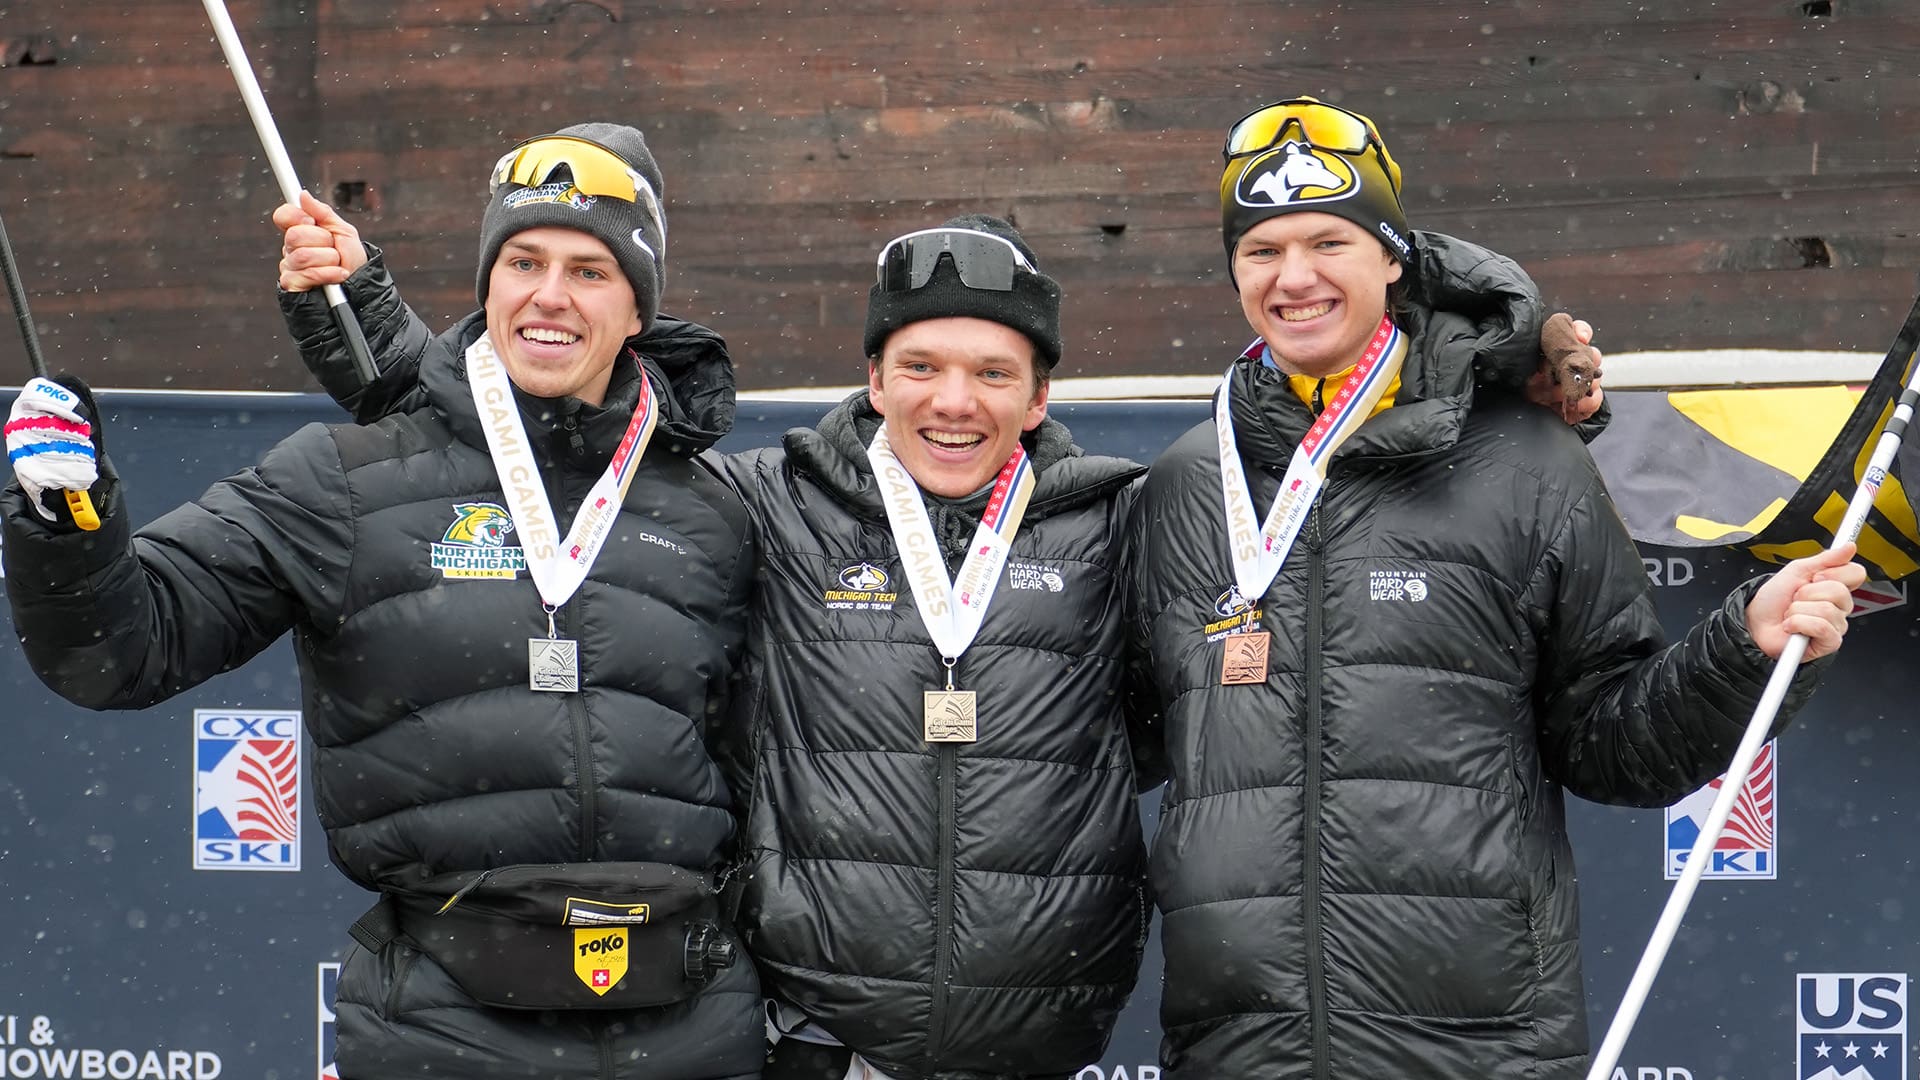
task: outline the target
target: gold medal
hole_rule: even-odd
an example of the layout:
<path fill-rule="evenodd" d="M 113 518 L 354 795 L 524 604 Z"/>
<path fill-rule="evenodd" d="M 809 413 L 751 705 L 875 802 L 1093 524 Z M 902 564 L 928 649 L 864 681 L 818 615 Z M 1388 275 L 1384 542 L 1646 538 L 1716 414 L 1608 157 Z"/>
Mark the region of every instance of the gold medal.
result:
<path fill-rule="evenodd" d="M 1257 632 L 1230 634 L 1223 639 L 1224 650 L 1220 679 L 1221 685 L 1238 685 L 1259 684 L 1267 681 L 1268 669 L 1268 657 L 1271 640 L 1269 632 Z"/>
<path fill-rule="evenodd" d="M 932 743 L 971 743 L 977 740 L 977 718 L 975 692 L 947 689 L 934 691 L 925 691 L 923 695 L 923 733 L 925 741 Z"/>

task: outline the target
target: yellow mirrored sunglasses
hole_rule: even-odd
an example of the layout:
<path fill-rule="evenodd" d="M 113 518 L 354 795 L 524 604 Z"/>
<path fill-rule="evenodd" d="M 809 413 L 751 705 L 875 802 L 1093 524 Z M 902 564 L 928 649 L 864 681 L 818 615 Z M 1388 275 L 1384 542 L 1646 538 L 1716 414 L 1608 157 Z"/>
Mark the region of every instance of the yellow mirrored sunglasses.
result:
<path fill-rule="evenodd" d="M 590 140 L 569 136 L 542 136 L 521 144 L 500 158 L 492 173 L 489 194 L 508 183 L 531 187 L 546 184 L 562 165 L 567 169 L 572 184 L 584 194 L 614 198 L 640 205 L 664 235 L 664 222 L 657 195 L 648 181 L 615 152 Z"/>
<path fill-rule="evenodd" d="M 1347 154 L 1359 154 L 1371 147 L 1377 155 L 1396 193 L 1400 190 L 1402 179 L 1400 168 L 1387 150 L 1377 128 L 1364 116 L 1310 97 L 1300 97 L 1266 105 L 1251 111 L 1230 127 L 1223 151 L 1223 160 L 1231 162 L 1234 158 L 1262 152 L 1283 142 L 1289 129 L 1296 129 L 1299 137 L 1317 149 Z"/>

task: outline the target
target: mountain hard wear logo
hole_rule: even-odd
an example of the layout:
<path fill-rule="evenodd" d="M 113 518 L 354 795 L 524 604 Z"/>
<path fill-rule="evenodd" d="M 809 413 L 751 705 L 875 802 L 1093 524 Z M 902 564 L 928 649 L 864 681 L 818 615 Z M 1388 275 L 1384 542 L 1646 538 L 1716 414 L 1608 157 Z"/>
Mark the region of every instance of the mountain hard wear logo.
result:
<path fill-rule="evenodd" d="M 507 545 L 507 537 L 515 531 L 511 515 L 497 503 L 467 503 L 454 505 L 455 518 L 442 539 L 431 546 L 431 565 L 449 579 L 514 579 L 526 567 L 525 556 L 521 547 Z"/>
<path fill-rule="evenodd" d="M 1360 189 L 1359 177 L 1350 163 L 1338 154 L 1319 150 L 1304 142 L 1290 140 L 1263 154 L 1247 165 L 1235 189 L 1236 200 L 1243 206 L 1259 208 L 1339 201 L 1355 195 Z"/>

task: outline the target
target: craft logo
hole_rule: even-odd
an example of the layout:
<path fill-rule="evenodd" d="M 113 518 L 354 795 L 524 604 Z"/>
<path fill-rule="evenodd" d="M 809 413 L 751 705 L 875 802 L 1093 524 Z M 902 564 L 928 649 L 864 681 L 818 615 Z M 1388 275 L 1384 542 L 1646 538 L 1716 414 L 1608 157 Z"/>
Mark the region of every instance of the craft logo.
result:
<path fill-rule="evenodd" d="M 1231 633 L 1259 631 L 1263 611 L 1257 607 L 1250 607 L 1233 587 L 1219 593 L 1213 606 L 1213 612 L 1218 618 L 1203 625 L 1203 631 L 1206 642 L 1217 642 Z"/>
<path fill-rule="evenodd" d="M 551 183 L 522 189 L 508 194 L 502 201 L 503 208 L 509 210 L 532 204 L 562 204 L 581 211 L 590 210 L 596 201 L 596 197 L 583 192 L 569 181 Z"/>
<path fill-rule="evenodd" d="M 1425 573 L 1421 571 L 1376 571 L 1369 571 L 1369 596 L 1372 601 L 1424 602 L 1428 597 L 1429 589 Z"/>
<path fill-rule="evenodd" d="M 194 716 L 196 770 L 193 839 L 195 869 L 297 871 L 300 867 L 300 713 L 296 711 L 237 711 L 196 708 Z"/>
<path fill-rule="evenodd" d="M 1349 198 L 1360 190 L 1359 178 L 1350 163 L 1336 154 L 1320 150 L 1305 142 L 1289 140 L 1249 163 L 1235 187 L 1235 198 L 1241 205 L 1260 208 L 1275 206 L 1337 201 Z"/>
<path fill-rule="evenodd" d="M 1040 591 L 1059 593 L 1064 592 L 1064 577 L 1059 570 L 1032 563 L 1010 562 L 1007 568 L 1007 576 L 1010 589 Z"/>
<path fill-rule="evenodd" d="M 832 585 L 823 591 L 823 603 L 830 610 L 892 610 L 898 598 L 898 591 L 892 588 L 889 575 L 876 564 L 864 561 L 846 566 L 838 572 Z"/>
<path fill-rule="evenodd" d="M 515 531 L 511 515 L 500 505 L 493 503 L 464 503 L 454 505 L 455 519 L 440 541 L 431 545 L 431 566 L 441 571 L 446 578 L 465 579 L 515 579 L 526 566 L 523 548 L 507 545 L 507 538 Z"/>
<path fill-rule="evenodd" d="M 1906 1028 L 1907 976 L 1902 973 L 1868 974 L 1803 974 L 1797 974 L 1796 1003 L 1797 1066 L 1794 1075 L 1799 1080 L 1906 1080 Z"/>
<path fill-rule="evenodd" d="M 1777 746 L 1770 740 L 1758 753 L 1711 856 L 1712 862 L 1701 875 L 1705 878 L 1773 880 L 1777 877 Z M 1677 880 L 1725 782 L 1721 776 L 1666 809 L 1665 878 Z"/>
<path fill-rule="evenodd" d="M 317 988 L 317 1062 L 319 1080 L 339 1080 L 339 1073 L 335 1061 L 336 994 L 341 964 L 334 962 L 318 963 Z"/>

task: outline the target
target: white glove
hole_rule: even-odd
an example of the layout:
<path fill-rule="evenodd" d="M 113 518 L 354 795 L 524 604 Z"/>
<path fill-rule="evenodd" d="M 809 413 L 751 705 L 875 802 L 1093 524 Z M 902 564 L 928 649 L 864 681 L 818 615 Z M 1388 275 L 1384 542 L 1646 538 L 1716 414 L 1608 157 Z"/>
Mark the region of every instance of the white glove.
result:
<path fill-rule="evenodd" d="M 78 411 L 80 396 L 59 384 L 41 377 L 30 380 L 16 399 L 4 429 L 5 444 L 13 471 L 37 512 L 48 521 L 56 521 L 58 516 L 41 501 L 45 490 L 89 491 L 99 478 L 90 422 Z"/>

